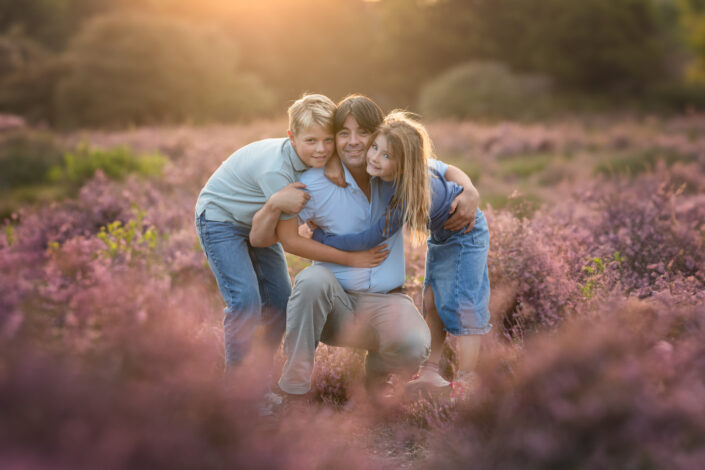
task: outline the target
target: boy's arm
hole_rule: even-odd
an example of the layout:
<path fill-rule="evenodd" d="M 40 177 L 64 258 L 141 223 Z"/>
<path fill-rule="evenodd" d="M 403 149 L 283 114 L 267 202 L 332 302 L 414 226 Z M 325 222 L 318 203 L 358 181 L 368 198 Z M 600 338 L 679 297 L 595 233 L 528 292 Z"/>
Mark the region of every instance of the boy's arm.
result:
<path fill-rule="evenodd" d="M 305 185 L 299 182 L 288 184 L 288 185 L 271 195 L 262 208 L 256 212 L 253 218 L 251 231 L 249 236 L 251 245 L 255 247 L 263 247 L 270 246 L 277 242 L 276 227 L 282 213 L 295 214 L 301 211 L 310 198 L 310 195 L 304 191 Z"/>
<path fill-rule="evenodd" d="M 465 233 L 470 232 L 474 226 L 476 212 L 479 206 L 479 193 L 472 183 L 470 178 L 461 170 L 449 164 L 445 176 L 446 180 L 453 182 L 463 187 L 463 191 L 454 199 L 451 205 L 450 210 L 451 215 L 444 225 L 444 229 L 452 231 L 456 231 L 465 228 Z"/>
<path fill-rule="evenodd" d="M 342 250 L 349 251 L 366 250 L 377 245 L 398 231 L 402 225 L 402 214 L 400 209 L 393 209 L 390 215 L 389 222 L 389 229 L 385 230 L 387 223 L 386 215 L 381 217 L 368 229 L 357 233 L 339 234 L 332 234 L 324 232 L 321 228 L 316 228 L 313 233 L 313 239 L 326 245 Z"/>
<path fill-rule="evenodd" d="M 301 237 L 298 232 L 298 223 L 296 218 L 292 219 L 282 220 L 277 224 L 276 233 L 283 247 L 286 251 L 295 255 L 313 260 L 355 267 L 375 267 L 382 263 L 389 253 L 384 244 L 366 251 L 360 251 L 352 252 L 342 251 L 322 244 L 311 239 Z"/>

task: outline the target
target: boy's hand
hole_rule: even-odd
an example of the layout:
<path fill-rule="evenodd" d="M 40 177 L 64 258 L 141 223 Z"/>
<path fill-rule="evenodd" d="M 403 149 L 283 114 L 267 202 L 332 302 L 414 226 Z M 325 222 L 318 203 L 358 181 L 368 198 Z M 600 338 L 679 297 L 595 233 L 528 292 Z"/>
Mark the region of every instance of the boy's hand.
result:
<path fill-rule="evenodd" d="M 447 230 L 454 231 L 465 229 L 465 233 L 469 232 L 473 229 L 475 222 L 475 218 L 476 212 L 479 206 L 479 199 L 469 192 L 463 191 L 452 202 L 450 208 L 451 215 L 442 227 Z"/>
<path fill-rule="evenodd" d="M 334 154 L 328 161 L 325 166 L 324 171 L 324 176 L 332 182 L 338 186 L 344 188 L 348 185 L 345 179 L 345 174 L 342 165 L 338 156 Z"/>
<path fill-rule="evenodd" d="M 303 183 L 295 182 L 291 183 L 275 193 L 269 198 L 268 202 L 281 211 L 290 214 L 296 214 L 302 210 L 310 198 L 310 195 L 304 190 L 306 186 Z"/>

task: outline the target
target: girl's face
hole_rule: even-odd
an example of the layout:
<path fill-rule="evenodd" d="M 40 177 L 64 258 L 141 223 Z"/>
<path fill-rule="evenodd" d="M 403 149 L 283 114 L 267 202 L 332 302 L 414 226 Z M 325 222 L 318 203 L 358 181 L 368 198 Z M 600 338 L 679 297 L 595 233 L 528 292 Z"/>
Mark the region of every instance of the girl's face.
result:
<path fill-rule="evenodd" d="M 372 176 L 376 176 L 387 182 L 393 181 L 397 171 L 397 162 L 395 157 L 389 152 L 387 138 L 383 135 L 379 134 L 367 151 L 367 173 Z"/>

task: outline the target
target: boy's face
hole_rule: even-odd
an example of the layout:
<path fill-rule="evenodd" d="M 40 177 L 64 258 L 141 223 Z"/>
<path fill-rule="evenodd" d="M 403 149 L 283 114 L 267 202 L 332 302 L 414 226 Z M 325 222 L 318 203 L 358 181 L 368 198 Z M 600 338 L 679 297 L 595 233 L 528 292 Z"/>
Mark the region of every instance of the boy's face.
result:
<path fill-rule="evenodd" d="M 350 169 L 365 168 L 365 155 L 367 146 L 371 137 L 371 133 L 365 129 L 361 128 L 354 116 L 350 113 L 346 118 L 341 129 L 337 133 L 335 137 L 336 141 L 336 147 L 338 155 L 344 164 Z"/>
<path fill-rule="evenodd" d="M 334 134 L 328 130 L 318 125 L 314 125 L 301 131 L 297 134 L 293 134 L 290 129 L 287 133 L 294 149 L 304 164 L 310 167 L 319 168 L 324 166 L 335 150 L 335 143 Z"/>

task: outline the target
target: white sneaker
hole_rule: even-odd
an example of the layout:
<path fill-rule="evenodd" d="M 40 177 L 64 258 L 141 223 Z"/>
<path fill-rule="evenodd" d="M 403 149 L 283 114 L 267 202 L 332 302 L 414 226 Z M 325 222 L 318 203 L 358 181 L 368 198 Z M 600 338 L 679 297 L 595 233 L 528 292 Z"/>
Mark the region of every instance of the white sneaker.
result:
<path fill-rule="evenodd" d="M 425 397 L 436 398 L 442 395 L 450 392 L 451 387 L 451 383 L 443 378 L 439 373 L 437 364 L 427 362 L 421 368 L 418 374 L 413 377 L 405 386 L 405 393 L 411 399 L 419 398 L 419 396 Z"/>
<path fill-rule="evenodd" d="M 275 415 L 279 410 L 282 406 L 283 402 L 283 397 L 271 391 L 267 391 L 263 396 L 258 406 L 258 412 L 259 416 L 264 417 L 270 417 Z"/>

